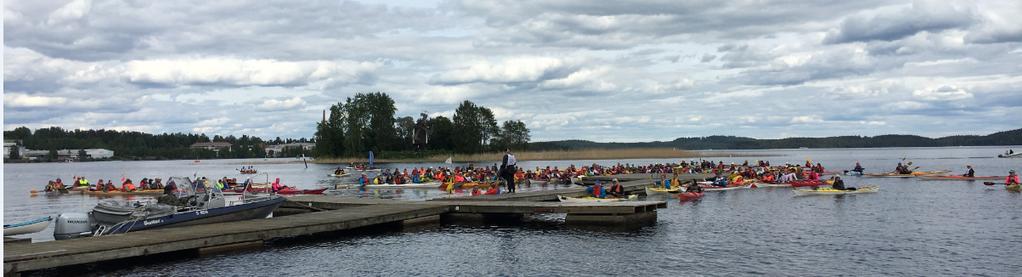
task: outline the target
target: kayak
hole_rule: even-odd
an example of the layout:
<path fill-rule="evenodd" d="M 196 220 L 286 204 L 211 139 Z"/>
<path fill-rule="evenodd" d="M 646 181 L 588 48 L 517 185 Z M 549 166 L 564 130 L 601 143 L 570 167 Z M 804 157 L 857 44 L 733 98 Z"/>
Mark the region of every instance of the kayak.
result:
<path fill-rule="evenodd" d="M 443 190 L 454 189 L 460 189 L 483 188 L 489 188 L 495 185 L 497 183 L 473 182 L 464 182 L 460 183 L 445 183 L 440 185 L 439 188 Z"/>
<path fill-rule="evenodd" d="M 257 172 L 257 170 L 239 170 L 240 174 L 256 174 Z"/>
<path fill-rule="evenodd" d="M 814 187 L 824 185 L 826 184 L 822 181 L 818 180 L 801 180 L 799 181 L 793 181 L 788 183 L 789 185 L 790 183 L 791 187 Z"/>
<path fill-rule="evenodd" d="M 855 190 L 838 190 L 831 188 L 805 189 L 801 189 L 793 190 L 793 193 L 797 196 L 824 195 L 836 195 L 853 194 L 874 193 L 879 191 L 879 188 L 875 186 L 865 186 L 859 188 Z"/>
<path fill-rule="evenodd" d="M 676 187 L 676 188 L 667 189 L 663 187 L 646 187 L 645 189 L 646 195 L 666 194 L 671 193 L 677 193 L 681 192 L 681 189 Z"/>
<path fill-rule="evenodd" d="M 76 195 L 80 194 L 84 191 L 82 190 L 77 190 L 55 191 L 35 190 L 31 190 L 30 192 L 30 196 L 33 197 L 42 195 L 43 196 L 51 197 L 67 195 L 72 194 L 76 194 Z"/>
<path fill-rule="evenodd" d="M 1015 192 L 1022 192 L 1022 187 L 1019 186 L 1021 185 L 1016 184 L 1014 185 L 1010 185 L 1006 186 L 1006 188 L 1008 191 Z"/>
<path fill-rule="evenodd" d="M 714 186 L 710 185 L 712 186 L 703 186 L 703 190 L 706 191 L 724 191 L 728 190 L 745 189 L 750 188 L 753 186 L 751 185 L 731 186 L 727 187 L 720 187 Z"/>
<path fill-rule="evenodd" d="M 400 184 L 370 184 L 365 186 L 365 188 L 370 189 L 396 189 L 400 188 L 407 189 L 436 189 L 440 187 L 441 183 L 439 182 L 428 182 L 424 183 L 420 183 Z"/>
<path fill-rule="evenodd" d="M 5 236 L 9 236 L 33 233 L 41 231 L 45 229 L 49 224 L 51 220 L 52 222 L 52 217 L 47 216 L 37 218 L 17 223 L 11 224 L 4 224 L 3 227 L 4 228 L 3 235 Z"/>
<path fill-rule="evenodd" d="M 87 195 L 104 197 L 105 196 L 119 196 L 142 195 L 160 195 L 164 193 L 164 189 L 147 189 L 149 190 L 125 191 L 110 191 L 106 192 L 100 191 L 83 191 Z"/>
<path fill-rule="evenodd" d="M 330 173 L 332 174 L 328 174 L 328 176 L 333 177 L 346 177 L 351 175 L 350 173 L 346 173 L 338 174 Z"/>
<path fill-rule="evenodd" d="M 792 185 L 791 184 L 783 183 L 779 184 L 769 183 L 755 183 L 755 186 L 758 187 L 768 188 L 787 187 L 792 187 Z"/>
<path fill-rule="evenodd" d="M 998 158 L 1017 158 L 1022 157 L 1022 152 L 1018 152 L 1020 153 L 1006 154 L 1000 154 L 999 153 Z"/>
<path fill-rule="evenodd" d="M 291 188 L 286 188 L 276 192 L 276 194 L 286 195 L 309 194 L 323 194 L 326 189 L 327 188 L 315 189 L 304 189 L 300 190 Z"/>
<path fill-rule="evenodd" d="M 297 189 L 289 187 L 277 191 L 276 194 L 285 195 L 310 194 L 323 194 L 326 188 L 314 189 Z M 268 193 L 272 191 L 272 189 L 267 187 L 250 187 L 246 192 L 255 193 Z M 239 193 L 245 192 L 245 190 L 241 187 L 234 189 L 228 191 Z"/>
<path fill-rule="evenodd" d="M 953 175 L 940 175 L 938 176 L 919 176 L 920 179 L 929 180 L 938 180 L 961 181 L 986 180 L 1000 180 L 1006 178 L 1005 176 L 979 176 L 969 177 Z"/>
<path fill-rule="evenodd" d="M 598 198 L 590 196 L 584 197 L 570 197 L 558 195 L 559 202 L 578 203 L 603 203 L 616 202 L 628 200 L 633 200 L 637 199 L 637 195 L 630 195 L 626 198 Z"/>
<path fill-rule="evenodd" d="M 678 196 L 679 200 L 683 202 L 688 201 L 697 200 L 703 197 L 704 193 L 698 192 L 687 192 L 683 193 L 679 193 Z"/>
<path fill-rule="evenodd" d="M 916 171 L 909 174 L 902 174 L 890 172 L 888 173 L 871 173 L 863 174 L 863 176 L 868 177 L 878 177 L 901 178 L 911 178 L 915 177 L 935 175 L 945 174 L 951 171 L 943 170 L 938 171 Z"/>

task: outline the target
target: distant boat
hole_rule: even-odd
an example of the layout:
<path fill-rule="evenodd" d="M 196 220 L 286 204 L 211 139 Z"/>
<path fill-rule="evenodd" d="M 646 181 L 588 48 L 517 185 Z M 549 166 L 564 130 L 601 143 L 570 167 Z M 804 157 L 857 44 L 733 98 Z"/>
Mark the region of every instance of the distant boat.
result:
<path fill-rule="evenodd" d="M 807 147 L 799 147 L 800 150 L 806 149 L 810 149 Z"/>
<path fill-rule="evenodd" d="M 453 164 L 452 157 L 450 156 L 443 162 L 446 164 Z"/>

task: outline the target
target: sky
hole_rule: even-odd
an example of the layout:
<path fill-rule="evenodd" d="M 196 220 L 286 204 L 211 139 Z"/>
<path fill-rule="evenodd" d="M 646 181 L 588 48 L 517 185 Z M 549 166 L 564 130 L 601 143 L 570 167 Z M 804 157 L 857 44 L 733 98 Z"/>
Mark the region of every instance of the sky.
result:
<path fill-rule="evenodd" d="M 963 134 L 985 134 L 1022 127 L 1022 1 L 662 1 L 576 1 L 572 0 L 476 1 L 68 1 L 5 1 L 3 15 L 3 121 L 5 131 L 21 126 L 195 133 L 273 137 L 312 137 L 323 110 L 359 92 L 385 91 L 395 100 L 399 116 L 450 115 L 464 99 L 491 108 L 498 120 L 523 120 L 531 130 L 532 141 L 571 139 L 628 142 L 720 135 L 772 138 L 806 136 L 914 134 L 932 137 Z"/>

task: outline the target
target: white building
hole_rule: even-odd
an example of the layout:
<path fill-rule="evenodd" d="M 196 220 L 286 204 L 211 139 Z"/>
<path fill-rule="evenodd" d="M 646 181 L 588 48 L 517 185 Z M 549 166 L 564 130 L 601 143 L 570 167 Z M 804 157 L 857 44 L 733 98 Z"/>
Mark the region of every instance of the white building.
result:
<path fill-rule="evenodd" d="M 264 150 L 267 156 L 272 157 L 279 157 L 285 148 L 302 148 L 303 150 L 310 151 L 315 147 L 315 143 L 285 143 L 287 144 L 268 145 Z"/>

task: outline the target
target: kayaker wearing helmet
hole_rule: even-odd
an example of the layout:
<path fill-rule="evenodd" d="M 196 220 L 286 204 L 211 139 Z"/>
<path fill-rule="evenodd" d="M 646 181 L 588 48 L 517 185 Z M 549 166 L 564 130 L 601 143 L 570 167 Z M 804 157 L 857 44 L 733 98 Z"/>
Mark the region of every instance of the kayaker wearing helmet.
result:
<path fill-rule="evenodd" d="M 967 164 L 968 172 L 962 175 L 964 177 L 975 177 L 975 172 L 972 166 Z"/>
<path fill-rule="evenodd" d="M 1008 175 L 1005 181 L 1005 185 L 1016 185 L 1020 184 L 1020 179 L 1015 170 L 1010 170 Z"/>

